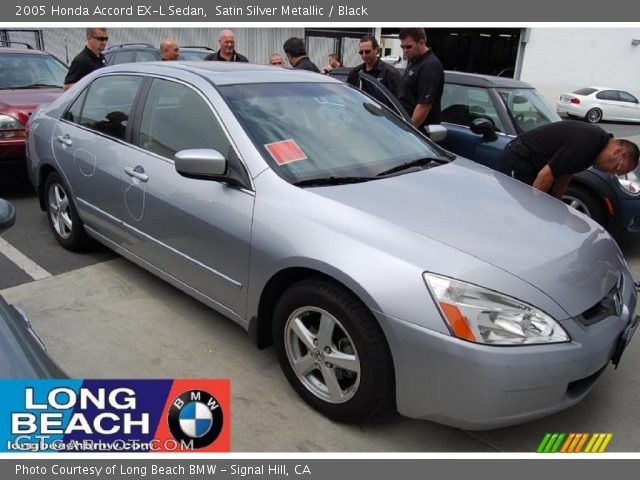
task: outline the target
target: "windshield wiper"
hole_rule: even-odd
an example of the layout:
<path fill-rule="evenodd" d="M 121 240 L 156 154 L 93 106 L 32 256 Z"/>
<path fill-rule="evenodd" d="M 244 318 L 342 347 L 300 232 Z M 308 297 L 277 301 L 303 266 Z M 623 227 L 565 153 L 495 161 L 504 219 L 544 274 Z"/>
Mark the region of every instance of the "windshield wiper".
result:
<path fill-rule="evenodd" d="M 330 177 L 325 177 L 315 178 L 294 182 L 293 185 L 302 187 L 307 186 L 339 185 L 344 184 L 356 183 L 360 183 L 372 180 L 376 180 L 376 177 L 362 177 L 348 176 L 340 177 L 332 176 Z"/>
<path fill-rule="evenodd" d="M 384 171 L 377 174 L 376 176 L 379 177 L 389 175 L 416 167 L 421 167 L 428 166 L 434 164 L 440 164 L 444 162 L 442 159 L 436 158 L 430 158 L 428 157 L 415 160 L 396 166 Z"/>

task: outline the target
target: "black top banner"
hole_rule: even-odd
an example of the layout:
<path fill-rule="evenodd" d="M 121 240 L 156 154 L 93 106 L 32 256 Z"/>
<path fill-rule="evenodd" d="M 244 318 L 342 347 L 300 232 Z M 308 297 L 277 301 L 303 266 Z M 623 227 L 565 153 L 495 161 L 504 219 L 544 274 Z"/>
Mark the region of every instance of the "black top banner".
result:
<path fill-rule="evenodd" d="M 333 23 L 346 22 L 350 23 L 413 22 L 422 24 L 440 22 L 452 23 L 473 22 L 493 23 L 568 22 L 631 22 L 640 20 L 640 3 L 623 0 L 609 0 L 605 8 L 601 8 L 602 4 L 593 0 L 578 2 L 567 0 L 538 0 L 534 2 L 523 0 L 449 0 L 442 2 L 411 0 L 392 1 L 387 0 L 184 0 L 15 0 L 0 4 L 0 21 L 5 22 L 76 22 L 81 23 L 136 22 L 164 22 L 168 23 L 199 22 L 227 24 L 242 22 Z"/>

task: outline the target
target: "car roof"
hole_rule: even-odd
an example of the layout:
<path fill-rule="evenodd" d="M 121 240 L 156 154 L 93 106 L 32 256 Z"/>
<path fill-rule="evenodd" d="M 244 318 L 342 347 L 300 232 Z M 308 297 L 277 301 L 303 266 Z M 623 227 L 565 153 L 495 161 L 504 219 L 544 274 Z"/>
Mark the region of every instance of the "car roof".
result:
<path fill-rule="evenodd" d="M 530 84 L 523 81 L 505 77 L 501 77 L 478 74 L 453 71 L 445 71 L 445 81 L 448 83 L 454 83 L 470 86 L 503 88 L 522 88 L 533 89 L 534 87 Z"/>
<path fill-rule="evenodd" d="M 21 48 L 5 47 L 0 45 L 0 54 L 19 54 L 42 55 L 51 55 L 46 52 L 41 51 L 33 49 Z"/>
<path fill-rule="evenodd" d="M 103 68 L 98 71 L 102 73 L 146 73 L 168 75 L 182 78 L 180 71 L 186 71 L 206 78 L 214 84 L 219 86 L 237 84 L 278 83 L 300 82 L 321 83 L 344 83 L 325 75 L 298 69 L 292 69 L 240 62 L 200 61 L 172 61 L 170 62 L 150 62 L 121 64 Z"/>

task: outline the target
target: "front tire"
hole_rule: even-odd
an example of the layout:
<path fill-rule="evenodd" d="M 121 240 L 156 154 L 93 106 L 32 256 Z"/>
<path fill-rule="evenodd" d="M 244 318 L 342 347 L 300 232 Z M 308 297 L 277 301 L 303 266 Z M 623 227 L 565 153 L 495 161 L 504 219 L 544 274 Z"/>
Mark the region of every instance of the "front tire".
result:
<path fill-rule="evenodd" d="M 603 114 L 601 110 L 597 108 L 593 108 L 589 110 L 585 116 L 585 119 L 590 123 L 597 123 L 601 121 L 602 119 Z"/>
<path fill-rule="evenodd" d="M 365 420 L 388 408 L 393 403 L 394 377 L 390 352 L 385 338 L 373 315 L 362 302 L 341 286 L 320 278 L 312 278 L 293 284 L 280 298 L 274 311 L 273 336 L 281 367 L 294 390 L 311 406 L 328 417 L 337 421 L 354 422 Z"/>
<path fill-rule="evenodd" d="M 49 225 L 57 241 L 66 249 L 73 251 L 81 251 L 86 249 L 90 245 L 91 241 L 84 229 L 83 223 L 79 217 L 74 203 L 69 193 L 69 189 L 58 173 L 51 173 L 47 178 L 45 185 L 44 191 L 46 203 L 46 211 Z"/>
<path fill-rule="evenodd" d="M 562 199 L 565 203 L 591 218 L 606 228 L 607 224 L 607 216 L 602 202 L 589 190 L 581 186 L 575 185 L 569 185 L 566 190 Z"/>

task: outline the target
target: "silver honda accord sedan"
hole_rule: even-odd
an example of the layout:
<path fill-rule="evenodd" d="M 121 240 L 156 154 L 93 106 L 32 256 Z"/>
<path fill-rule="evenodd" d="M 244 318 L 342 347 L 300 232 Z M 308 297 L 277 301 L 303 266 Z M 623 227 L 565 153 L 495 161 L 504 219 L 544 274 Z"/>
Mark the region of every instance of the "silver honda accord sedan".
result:
<path fill-rule="evenodd" d="M 78 251 L 95 239 L 243 326 L 260 348 L 273 344 L 286 377 L 299 396 L 328 417 L 342 421 L 360 421 L 391 407 L 406 415 L 469 429 L 488 429 L 530 420 L 555 412 L 581 401 L 610 362 L 616 365 L 638 322 L 634 284 L 619 248 L 603 228 L 562 203 L 506 176 L 444 151 L 370 97 L 334 79 L 312 73 L 245 64 L 165 62 L 121 65 L 99 69 L 30 118 L 28 139 L 28 167 L 53 233 L 62 247 Z"/>

